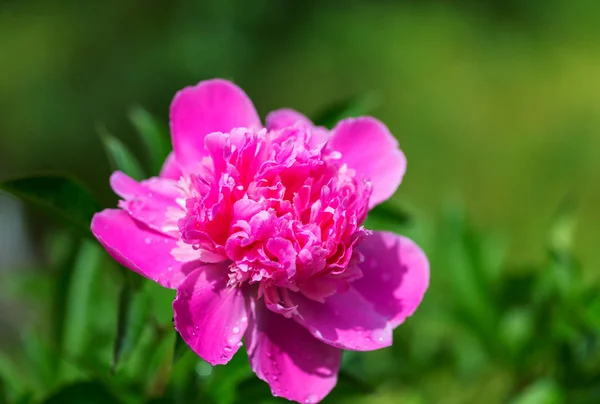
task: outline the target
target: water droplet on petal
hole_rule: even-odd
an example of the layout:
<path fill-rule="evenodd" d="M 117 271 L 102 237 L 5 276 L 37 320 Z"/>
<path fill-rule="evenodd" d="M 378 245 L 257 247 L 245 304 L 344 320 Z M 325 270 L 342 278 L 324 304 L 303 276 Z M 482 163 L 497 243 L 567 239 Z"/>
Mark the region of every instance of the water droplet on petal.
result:
<path fill-rule="evenodd" d="M 389 338 L 388 333 L 384 330 L 377 330 L 373 331 L 373 339 L 379 343 L 383 343 L 387 342 L 388 338 Z"/>
<path fill-rule="evenodd" d="M 150 237 L 146 237 L 144 241 L 146 244 L 150 244 L 152 240 L 151 239 Z"/>
<path fill-rule="evenodd" d="M 233 349 L 229 346 L 226 346 L 222 349 L 226 352 L 231 352 L 232 350 Z"/>
<path fill-rule="evenodd" d="M 240 328 L 236 326 L 234 327 L 233 327 L 232 331 L 234 334 L 238 334 L 240 332 Z"/>
<path fill-rule="evenodd" d="M 318 398 L 316 394 L 311 394 L 307 396 L 304 402 L 307 404 L 313 404 L 317 402 L 318 400 Z"/>

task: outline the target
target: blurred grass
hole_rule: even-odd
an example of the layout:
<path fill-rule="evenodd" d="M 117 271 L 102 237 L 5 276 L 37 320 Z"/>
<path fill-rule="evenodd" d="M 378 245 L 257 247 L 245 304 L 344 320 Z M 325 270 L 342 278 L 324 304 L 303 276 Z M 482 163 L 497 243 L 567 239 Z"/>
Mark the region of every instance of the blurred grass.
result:
<path fill-rule="evenodd" d="M 372 226 L 400 231 L 418 240 L 432 259 L 432 286 L 416 317 L 398 330 L 394 349 L 345 357 L 346 370 L 377 386 L 375 395 L 344 394 L 350 387 L 342 382 L 331 402 L 418 403 L 513 402 L 521 404 L 567 402 L 590 403 L 580 390 L 599 381 L 582 373 L 598 370 L 598 300 L 592 300 L 600 259 L 597 249 L 600 224 L 600 31 L 600 3 L 593 0 L 551 1 L 405 1 L 229 0 L 217 2 L 184 0 L 151 4 L 140 0 L 94 2 L 29 0 L 0 2 L 0 179 L 42 170 L 72 171 L 95 191 L 104 205 L 114 205 L 115 197 L 108 188 L 109 164 L 95 129 L 99 123 L 143 161 L 157 167 L 127 116 L 137 104 L 149 109 L 160 122 L 168 122 L 168 104 L 177 89 L 210 77 L 232 78 L 249 93 L 261 115 L 286 105 L 314 117 L 330 106 L 366 95 L 376 100 L 372 114 L 385 122 L 399 140 L 410 164 L 403 185 L 388 206 L 388 214 L 401 206 L 413 216 L 409 223 L 393 224 L 381 217 L 370 218 Z M 95 323 L 96 341 L 78 338 L 83 346 L 94 347 L 92 358 L 55 358 L 45 312 L 29 313 L 49 304 L 64 270 L 69 237 L 57 238 L 54 228 L 33 211 L 28 217 L 40 267 L 15 273 L 0 267 L 2 301 L 24 307 L 23 320 L 0 333 L 21 335 L 23 352 L 0 353 L 0 398 L 5 384 L 15 385 L 15 397 L 31 388 L 34 401 L 49 396 L 48 386 L 91 378 L 110 379 L 120 282 L 117 267 L 96 276 L 101 287 L 94 294 L 92 311 L 103 314 Z M 150 397 L 161 391 L 165 369 L 163 359 L 144 357 L 161 340 L 161 352 L 168 352 L 169 295 L 145 285 L 140 300 L 163 293 L 150 302 L 155 319 L 140 333 L 138 350 L 132 350 L 116 370 L 117 384 L 127 403 L 141 390 Z M 242 379 L 248 368 L 218 368 L 208 376 L 193 356 L 186 355 L 172 367 L 173 377 L 167 393 L 179 399 L 195 392 L 208 402 L 221 394 L 214 386 L 226 379 L 242 392 L 264 398 L 266 389 L 250 380 L 239 386 L 224 376 L 233 374 Z M 568 239 L 582 269 L 562 271 L 562 261 L 549 261 L 548 251 L 565 241 L 551 235 L 557 211 L 566 197 L 576 200 L 577 227 Z M 560 368 L 582 370 L 580 386 L 561 372 Z M 51 373 L 55 361 L 62 363 L 63 376 Z M 35 339 L 29 335 L 40 326 L 44 329 Z M 563 303 L 561 307 L 549 303 L 549 296 Z M 113 268 L 104 258 L 102 268 Z"/>

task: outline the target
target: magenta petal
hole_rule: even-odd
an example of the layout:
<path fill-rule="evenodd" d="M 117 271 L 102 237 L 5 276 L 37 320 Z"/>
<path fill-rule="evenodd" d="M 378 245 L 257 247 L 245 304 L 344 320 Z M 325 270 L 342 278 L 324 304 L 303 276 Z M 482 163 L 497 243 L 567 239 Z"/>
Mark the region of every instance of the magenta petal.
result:
<path fill-rule="evenodd" d="M 395 139 L 384 124 L 374 118 L 368 117 L 346 119 L 338 123 L 332 131 L 329 147 L 342 153 L 341 161 L 372 182 L 373 190 L 369 204 L 371 208 L 392 196 L 400 184 L 406 169 L 406 160 Z"/>
<path fill-rule="evenodd" d="M 258 302 L 246 336 L 246 340 L 250 364 L 257 376 L 268 383 L 274 396 L 281 396 L 302 403 L 316 403 L 323 399 L 335 386 L 340 365 L 342 350 L 323 343 L 313 337 L 301 326 L 292 320 L 272 312 L 265 308 L 262 302 Z"/>
<path fill-rule="evenodd" d="M 227 288 L 228 274 L 228 263 L 206 264 L 191 273 L 177 289 L 177 297 L 173 303 L 175 327 L 185 342 L 201 357 L 212 365 L 223 364 L 227 363 L 242 345 L 241 341 L 246 329 L 248 320 L 244 296 L 239 288 Z"/>
<path fill-rule="evenodd" d="M 120 201 L 119 206 L 129 213 L 134 218 L 140 221 L 155 230 L 174 237 L 178 237 L 177 219 L 172 216 L 174 212 L 178 212 L 177 217 L 183 217 L 184 213 L 183 209 L 177 204 L 176 199 L 181 196 L 175 181 L 162 178 L 153 178 L 139 183 L 122 172 L 116 171 L 111 175 L 110 182 L 111 186 L 115 192 L 125 200 Z"/>
<path fill-rule="evenodd" d="M 294 110 L 290 109 L 281 109 L 270 112 L 266 119 L 266 129 L 271 130 L 281 129 L 299 123 L 311 127 L 313 126 L 313 123 L 304 115 Z"/>
<path fill-rule="evenodd" d="M 352 283 L 353 287 L 372 303 L 377 311 L 389 319 L 393 327 L 402 323 L 408 316 L 412 315 L 422 300 L 429 283 L 429 263 L 423 251 L 411 240 L 405 237 L 386 232 L 374 232 L 359 243 L 358 249 L 366 258 L 360 266 L 364 276 Z"/>
<path fill-rule="evenodd" d="M 116 261 L 134 271 L 168 288 L 176 288 L 183 280 L 188 273 L 200 264 L 197 260 L 185 263 L 175 260 L 170 251 L 176 247 L 176 240 L 154 231 L 134 219 L 124 211 L 116 209 L 108 209 L 94 215 L 91 226 L 92 232 L 107 251 Z"/>
<path fill-rule="evenodd" d="M 292 303 L 298 306 L 297 313 L 293 318 L 302 325 L 314 336 L 322 341 L 339 348 L 360 351 L 368 351 L 390 346 L 392 342 L 392 329 L 384 317 L 373 309 L 372 304 L 365 300 L 363 296 L 352 288 L 347 291 L 330 296 L 322 303 L 310 299 L 298 293 L 294 294 L 290 293 L 290 299 Z"/>
<path fill-rule="evenodd" d="M 172 151 L 167 157 L 161 169 L 159 177 L 168 179 L 179 180 L 182 174 L 179 164 L 175 159 L 175 155 Z"/>
<path fill-rule="evenodd" d="M 204 138 L 207 134 L 215 132 L 227 132 L 236 127 L 261 128 L 260 120 L 252 103 L 244 91 L 229 81 L 217 79 L 200 82 L 195 86 L 185 88 L 177 93 L 172 102 L 170 110 L 170 119 L 173 145 L 176 159 L 184 168 L 193 170 L 208 153 L 204 148 Z"/>

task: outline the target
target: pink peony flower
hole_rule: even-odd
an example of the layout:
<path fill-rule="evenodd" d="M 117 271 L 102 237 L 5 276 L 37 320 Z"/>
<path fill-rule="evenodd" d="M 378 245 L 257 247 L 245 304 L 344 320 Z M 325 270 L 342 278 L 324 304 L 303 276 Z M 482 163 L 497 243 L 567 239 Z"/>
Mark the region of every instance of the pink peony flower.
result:
<path fill-rule="evenodd" d="M 365 351 L 386 347 L 392 344 L 392 331 L 416 310 L 429 284 L 429 264 L 424 254 L 411 240 L 393 233 L 370 231 L 362 226 L 370 208 L 390 197 L 400 184 L 407 162 L 385 125 L 371 117 L 342 120 L 332 131 L 313 125 L 306 117 L 292 110 L 279 110 L 269 114 L 264 128 L 248 96 L 234 84 L 223 80 L 209 80 L 181 90 L 172 101 L 170 116 L 174 152 L 169 156 L 159 176 L 138 183 L 119 171 L 111 175 L 111 186 L 122 199 L 118 209 L 108 209 L 95 215 L 91 227 L 98 240 L 119 263 L 144 276 L 178 292 L 173 305 L 175 327 L 187 344 L 202 358 L 213 365 L 227 363 L 245 341 L 252 370 L 270 385 L 273 394 L 300 402 L 313 403 L 322 400 L 336 384 L 343 349 Z"/>

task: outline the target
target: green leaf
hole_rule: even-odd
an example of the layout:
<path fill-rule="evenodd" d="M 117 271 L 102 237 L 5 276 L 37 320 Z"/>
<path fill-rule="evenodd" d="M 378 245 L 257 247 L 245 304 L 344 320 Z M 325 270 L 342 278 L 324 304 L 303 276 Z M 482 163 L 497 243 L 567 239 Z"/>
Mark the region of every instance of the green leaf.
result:
<path fill-rule="evenodd" d="M 246 353 L 240 350 L 226 366 L 219 366 L 213 367 L 205 389 L 207 396 L 211 397 L 215 403 L 224 404 L 232 404 L 238 400 L 246 397 L 243 395 L 239 395 L 237 391 L 238 385 L 248 378 L 257 379 L 251 370 Z M 251 400 L 247 402 L 255 402 Z"/>
<path fill-rule="evenodd" d="M 30 381 L 25 377 L 8 355 L 1 351 L 0 352 L 0 383 L 2 387 L 0 391 L 0 401 L 3 394 L 11 402 L 16 401 L 16 398 L 24 393 L 30 386 L 28 385 Z"/>
<path fill-rule="evenodd" d="M 171 148 L 170 141 L 165 131 L 157 121 L 153 118 L 151 114 L 140 106 L 136 106 L 129 112 L 129 119 L 135 127 L 141 139 L 147 150 L 152 174 L 158 174 Z"/>
<path fill-rule="evenodd" d="M 359 97 L 355 97 L 337 102 L 331 105 L 313 118 L 313 122 L 317 125 L 331 128 L 341 120 L 350 117 L 358 117 L 369 113 L 378 105 L 377 97 L 373 94 L 367 94 Z"/>
<path fill-rule="evenodd" d="M 122 357 L 126 359 L 136 346 L 142 334 L 143 329 L 147 322 L 150 305 L 150 302 L 146 294 L 136 288 L 127 276 L 125 276 L 125 281 L 120 293 L 119 301 L 117 327 L 116 336 L 113 351 L 113 357 L 112 370 L 115 371 Z"/>
<path fill-rule="evenodd" d="M 106 386 L 99 382 L 83 382 L 68 386 L 57 392 L 42 402 L 45 404 L 51 404 L 80 403 L 91 404 L 122 403 Z"/>
<path fill-rule="evenodd" d="M 51 175 L 42 175 L 4 181 L 0 183 L 0 189 L 40 208 L 45 210 L 73 226 L 83 234 L 91 237 L 90 225 L 93 215 L 102 209 L 89 191 L 77 180 L 69 176 Z"/>
<path fill-rule="evenodd" d="M 97 129 L 102 141 L 109 160 L 113 169 L 121 171 L 133 178 L 139 180 L 146 178 L 143 170 L 139 162 L 135 157 L 120 140 L 111 135 L 104 126 L 99 126 Z"/>
<path fill-rule="evenodd" d="M 62 351 L 75 358 L 80 357 L 85 354 L 85 347 L 89 337 L 90 323 L 94 321 L 94 314 L 91 303 L 93 287 L 96 281 L 100 260 L 103 256 L 103 251 L 96 242 L 86 240 L 82 244 L 76 258 L 66 291 L 66 298 L 64 308 L 64 313 L 57 313 L 56 316 L 64 315 L 64 329 L 61 343 Z"/>
<path fill-rule="evenodd" d="M 386 202 L 375 207 L 369 212 L 366 223 L 366 227 L 370 229 L 395 231 L 394 232 L 400 233 L 405 227 L 410 225 L 412 221 L 412 217 L 400 207 L 389 202 Z"/>
<path fill-rule="evenodd" d="M 521 393 L 517 397 L 511 401 L 511 404 L 559 404 L 564 402 L 564 395 L 561 389 L 554 381 L 543 379 L 530 385 Z"/>

